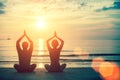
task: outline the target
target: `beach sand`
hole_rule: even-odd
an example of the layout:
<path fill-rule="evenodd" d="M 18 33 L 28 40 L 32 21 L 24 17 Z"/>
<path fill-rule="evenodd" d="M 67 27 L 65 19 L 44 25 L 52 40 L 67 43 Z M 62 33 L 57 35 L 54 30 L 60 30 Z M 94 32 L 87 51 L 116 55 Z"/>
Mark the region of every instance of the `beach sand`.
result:
<path fill-rule="evenodd" d="M 0 68 L 0 80 L 102 80 L 99 74 L 100 73 L 95 72 L 92 68 L 67 68 L 63 71 L 65 72 L 56 73 L 58 72 L 51 73 L 48 73 L 45 69 L 39 68 L 41 69 L 35 69 L 35 71 L 31 73 L 17 73 L 15 69 L 13 68 Z"/>

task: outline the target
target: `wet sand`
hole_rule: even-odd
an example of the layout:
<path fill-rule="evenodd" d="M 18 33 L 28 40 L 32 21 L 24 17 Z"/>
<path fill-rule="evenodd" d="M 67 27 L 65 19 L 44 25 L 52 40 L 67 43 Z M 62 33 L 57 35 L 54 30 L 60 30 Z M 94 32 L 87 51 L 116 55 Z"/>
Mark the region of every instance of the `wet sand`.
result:
<path fill-rule="evenodd" d="M 99 73 L 95 72 L 92 68 L 67 68 L 63 71 L 65 72 L 56 73 L 58 72 L 51 73 L 48 73 L 45 69 L 41 68 L 35 69 L 34 72 L 30 73 L 17 73 L 15 69 L 13 68 L 0 68 L 0 80 L 102 80 L 102 78 L 101 78 Z"/>

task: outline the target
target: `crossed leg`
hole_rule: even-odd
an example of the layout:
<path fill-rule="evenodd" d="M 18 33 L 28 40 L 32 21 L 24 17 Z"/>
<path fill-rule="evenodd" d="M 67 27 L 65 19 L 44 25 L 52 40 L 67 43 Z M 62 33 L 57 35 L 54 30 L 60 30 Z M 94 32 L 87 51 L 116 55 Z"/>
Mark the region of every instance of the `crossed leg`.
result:
<path fill-rule="evenodd" d="M 17 71 L 18 72 L 33 72 L 34 68 L 35 70 L 36 64 L 29 65 L 28 67 L 19 65 L 20 64 L 15 64 L 14 67 Z"/>
<path fill-rule="evenodd" d="M 54 66 L 54 67 L 48 64 L 45 64 L 45 67 L 48 72 L 64 72 L 62 71 L 66 68 L 66 64 L 63 64 L 57 68 L 57 67 Z"/>

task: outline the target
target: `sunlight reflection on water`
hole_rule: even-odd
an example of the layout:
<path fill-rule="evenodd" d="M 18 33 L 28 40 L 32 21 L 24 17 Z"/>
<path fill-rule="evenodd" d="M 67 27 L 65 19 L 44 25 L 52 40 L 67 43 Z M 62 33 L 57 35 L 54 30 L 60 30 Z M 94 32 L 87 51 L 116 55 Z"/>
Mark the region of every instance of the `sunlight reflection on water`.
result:
<path fill-rule="evenodd" d="M 43 43 L 43 39 L 41 37 L 38 42 L 38 50 L 44 50 Z M 39 51 L 38 53 L 39 55 L 43 55 L 45 53 L 43 51 Z"/>

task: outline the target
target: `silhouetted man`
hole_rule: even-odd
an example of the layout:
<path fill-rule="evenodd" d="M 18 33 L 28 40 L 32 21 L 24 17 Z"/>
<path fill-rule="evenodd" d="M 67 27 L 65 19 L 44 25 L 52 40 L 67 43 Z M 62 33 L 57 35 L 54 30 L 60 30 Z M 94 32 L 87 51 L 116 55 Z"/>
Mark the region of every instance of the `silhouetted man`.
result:
<path fill-rule="evenodd" d="M 48 72 L 63 72 L 63 71 L 66 66 L 66 64 L 64 64 L 60 65 L 59 60 L 60 56 L 60 52 L 64 44 L 64 41 L 58 37 L 57 38 L 56 31 L 54 35 L 52 38 L 51 38 L 47 40 L 47 46 L 49 51 L 51 63 L 50 65 L 46 64 L 45 67 L 46 68 Z M 58 40 L 59 40 L 59 41 L 58 42 Z M 51 43 L 50 44 L 50 42 L 51 42 Z M 59 44 L 59 42 L 60 42 L 60 43 Z"/>
<path fill-rule="evenodd" d="M 30 65 L 31 57 L 32 56 L 32 51 L 33 51 L 33 43 L 32 40 L 26 34 L 25 30 L 23 36 L 20 37 L 20 38 L 17 40 L 17 42 L 16 42 L 16 48 L 17 48 L 18 56 L 19 56 L 19 64 L 15 64 L 14 67 L 18 72 L 32 72 L 35 68 L 36 67 L 36 64 L 32 64 L 32 65 Z M 26 37 L 28 40 L 30 44 L 28 45 L 28 42 L 25 41 L 22 43 L 22 48 L 21 48 L 20 43 L 23 38 L 23 37 Z M 29 46 L 29 47 L 28 47 Z"/>

